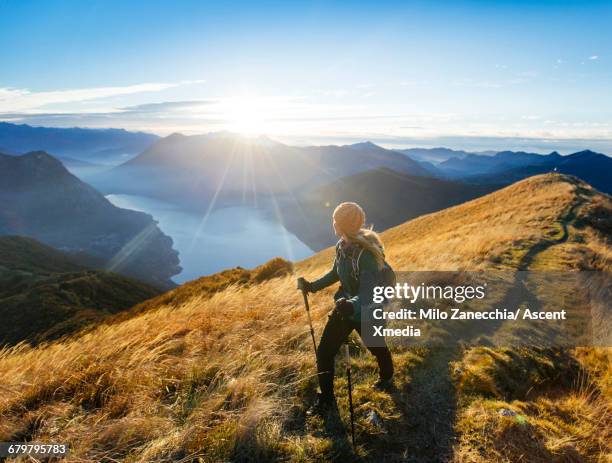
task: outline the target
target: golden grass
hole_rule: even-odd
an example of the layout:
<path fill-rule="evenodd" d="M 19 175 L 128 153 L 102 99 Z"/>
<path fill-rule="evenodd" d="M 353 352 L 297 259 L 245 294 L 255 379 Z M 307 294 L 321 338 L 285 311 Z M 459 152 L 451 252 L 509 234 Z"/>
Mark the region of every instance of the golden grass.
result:
<path fill-rule="evenodd" d="M 508 402 L 488 399 L 476 399 L 460 412 L 457 427 L 460 438 L 455 451 L 454 462 L 469 463 L 507 462 L 524 461 L 539 463 L 596 461 L 605 463 L 609 450 L 609 442 L 612 437 L 609 401 L 600 396 L 594 397 L 586 391 L 578 391 L 553 399 L 541 397 L 529 402 L 517 401 Z"/>
<path fill-rule="evenodd" d="M 591 372 L 588 380 L 562 388 L 540 388 L 537 395 L 519 394 L 508 379 L 524 362 L 543 374 L 554 376 L 564 369 L 548 355 L 517 351 L 505 364 L 490 360 L 510 355 L 500 350 L 455 352 L 448 355 L 426 349 L 398 349 L 395 353 L 399 394 L 374 393 L 368 385 L 375 377 L 374 361 L 358 343 L 353 342 L 358 445 L 354 454 L 343 434 L 325 432 L 322 421 L 305 417 L 304 411 L 315 391 L 314 361 L 301 295 L 295 289 L 295 274 L 312 278 L 325 272 L 332 261 L 332 248 L 296 264 L 293 276 L 280 260 L 254 271 L 235 269 L 195 281 L 137 307 L 130 314 L 80 336 L 35 348 L 22 345 L 0 352 L 0 440 L 67 441 L 72 446 L 71 461 L 269 461 L 390 460 L 433 461 L 437 448 L 423 450 L 422 432 L 413 423 L 426 423 L 431 410 L 410 400 L 414 396 L 451 401 L 452 389 L 459 397 L 456 421 L 449 423 L 458 437 L 451 449 L 455 461 L 602 461 L 610 450 L 605 432 L 609 432 L 610 352 L 596 353 L 592 348 L 562 355 L 578 358 L 574 369 Z M 596 201 L 610 212 L 609 198 L 598 196 L 568 177 L 549 175 L 532 178 L 485 197 L 408 222 L 383 233 L 390 262 L 398 270 L 515 268 L 536 243 L 558 238 L 562 221 L 581 194 L 587 206 Z M 579 224 L 582 241 L 566 244 L 569 255 L 588 255 L 582 264 L 609 269 L 609 234 L 586 222 Z M 331 288 L 311 296 L 315 329 L 320 333 L 330 306 Z M 341 417 L 346 421 L 346 380 L 339 374 L 337 385 Z M 373 426 L 365 417 L 372 408 L 385 420 L 385 430 Z M 524 415 L 526 421 L 518 423 L 498 414 L 500 406 Z M 445 390 L 435 391 L 443 373 L 455 371 Z M 588 413 L 585 421 L 576 418 L 581 411 Z"/>

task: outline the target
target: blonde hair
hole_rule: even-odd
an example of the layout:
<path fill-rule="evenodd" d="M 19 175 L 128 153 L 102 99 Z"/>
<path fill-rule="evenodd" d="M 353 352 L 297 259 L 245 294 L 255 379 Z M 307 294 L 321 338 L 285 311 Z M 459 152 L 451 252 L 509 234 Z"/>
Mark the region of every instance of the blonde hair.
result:
<path fill-rule="evenodd" d="M 355 234 L 347 237 L 351 242 L 356 243 L 365 250 L 370 252 L 374 256 L 379 270 L 383 268 L 385 259 L 384 250 L 384 246 L 380 237 L 375 231 L 370 228 L 362 228 Z"/>

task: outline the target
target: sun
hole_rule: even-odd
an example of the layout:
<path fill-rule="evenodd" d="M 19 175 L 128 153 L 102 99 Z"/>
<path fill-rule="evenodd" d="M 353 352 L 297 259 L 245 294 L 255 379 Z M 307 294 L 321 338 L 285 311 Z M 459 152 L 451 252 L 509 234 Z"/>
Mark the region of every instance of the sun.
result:
<path fill-rule="evenodd" d="M 250 97 L 235 97 L 226 101 L 224 109 L 224 115 L 227 122 L 227 130 L 247 135 L 260 135 L 265 134 L 268 127 L 266 123 L 266 113 L 265 102 L 262 98 Z"/>

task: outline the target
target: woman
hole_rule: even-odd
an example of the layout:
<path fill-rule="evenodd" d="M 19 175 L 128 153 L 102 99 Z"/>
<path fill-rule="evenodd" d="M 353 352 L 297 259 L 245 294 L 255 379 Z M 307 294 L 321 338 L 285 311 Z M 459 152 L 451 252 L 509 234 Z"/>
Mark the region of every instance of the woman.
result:
<path fill-rule="evenodd" d="M 320 341 L 317 353 L 317 364 L 320 389 L 316 410 L 322 411 L 334 403 L 333 379 L 334 375 L 334 356 L 354 329 L 361 335 L 361 313 L 363 298 L 359 290 L 378 276 L 385 265 L 383 245 L 378 235 L 371 230 L 364 228 L 366 214 L 358 204 L 351 202 L 346 202 L 339 205 L 333 212 L 333 227 L 336 235 L 340 238 L 336 246 L 336 255 L 332 269 L 325 275 L 312 283 L 302 278 L 298 278 L 298 289 L 308 292 L 317 292 L 339 281 L 341 285 L 334 297 L 336 306 L 329 316 Z M 388 390 L 392 388 L 393 365 L 391 355 L 387 345 L 380 347 L 367 347 L 377 360 L 379 369 L 379 379 L 373 386 L 381 390 Z"/>

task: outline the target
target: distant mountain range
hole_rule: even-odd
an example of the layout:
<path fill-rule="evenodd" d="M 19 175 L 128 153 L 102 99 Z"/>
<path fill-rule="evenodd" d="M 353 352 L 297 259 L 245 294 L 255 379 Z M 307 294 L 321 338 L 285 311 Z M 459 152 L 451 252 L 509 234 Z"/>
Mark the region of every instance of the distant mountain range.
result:
<path fill-rule="evenodd" d="M 45 151 L 60 156 L 71 157 L 79 160 L 109 165 L 116 165 L 143 151 L 158 139 L 157 135 L 141 132 L 131 132 L 121 129 L 60 128 L 35 127 L 24 124 L 19 125 L 6 122 L 0 122 L 0 152 L 8 154 L 20 154 L 33 151 Z"/>
<path fill-rule="evenodd" d="M 0 198 L 5 206 L 0 211 L 0 233 L 29 236 L 70 253 L 84 253 L 100 261 L 95 267 L 108 267 L 164 288 L 172 285 L 170 278 L 179 272 L 178 258 L 171 241 L 148 215 L 115 207 L 93 188 L 74 177 L 68 171 L 80 176 L 104 193 L 141 195 L 161 199 L 189 209 L 207 210 L 213 202 L 215 207 L 238 205 L 264 207 L 276 217 L 280 209 L 287 227 L 313 249 L 321 249 L 334 239 L 329 226 L 330 209 L 341 201 L 350 200 L 362 203 L 376 229 L 383 230 L 412 218 L 458 204 L 532 175 L 555 171 L 576 176 L 603 192 L 612 193 L 612 158 L 589 150 L 564 156 L 554 151 L 548 155 L 511 151 L 474 153 L 440 147 L 393 150 L 368 142 L 339 146 L 289 146 L 264 137 L 246 137 L 226 132 L 189 136 L 174 134 L 161 139 L 154 135 L 111 129 L 55 129 L 0 123 L 0 146 L 6 146 L 11 155 L 0 155 Z M 42 150 L 15 157 L 26 147 L 43 145 L 52 148 L 57 160 Z M 127 161 L 113 168 L 108 161 L 128 152 Z"/>
<path fill-rule="evenodd" d="M 97 191 L 68 172 L 61 162 L 44 152 L 38 151 L 19 156 L 0 155 L 0 235 L 18 235 L 32 237 L 52 247 L 74 254 L 88 254 L 103 262 L 105 267 L 114 271 L 136 277 L 160 287 L 173 287 L 170 278 L 180 271 L 177 253 L 172 247 L 172 240 L 161 232 L 150 215 L 140 212 L 117 208 Z"/>
<path fill-rule="evenodd" d="M 471 154 L 461 159 L 457 158 L 448 159 L 436 166 L 441 176 L 475 183 L 498 183 L 509 184 L 533 175 L 556 171 L 557 172 L 576 176 L 603 192 L 612 194 L 612 158 L 603 154 L 587 150 L 563 156 L 556 152 L 545 155 L 533 153 L 505 151 L 489 156 Z"/>
<path fill-rule="evenodd" d="M 248 138 L 230 132 L 196 136 L 172 135 L 160 140 L 142 153 L 122 165 L 91 178 L 93 184 L 106 193 L 124 193 L 155 197 L 191 208 L 206 209 L 214 199 L 216 206 L 243 204 L 264 204 L 271 199 L 280 204 L 288 226 L 297 236 L 315 250 L 330 244 L 327 203 L 331 207 L 344 199 L 362 202 L 371 213 L 375 226 L 384 229 L 419 215 L 435 211 L 487 193 L 502 186 L 535 174 L 557 171 L 579 177 L 604 192 L 611 192 L 612 159 L 602 154 L 583 152 L 567 156 L 554 152 L 548 155 L 508 151 L 480 154 L 443 148 L 423 149 L 389 150 L 369 142 L 340 146 L 319 146 L 297 147 L 276 142 L 265 137 Z"/>
<path fill-rule="evenodd" d="M 427 162 L 435 164 L 454 158 L 462 158 L 475 153 L 471 153 L 461 150 L 454 150 L 442 147 L 436 148 L 418 148 L 400 149 L 399 151 L 415 160 Z"/>
<path fill-rule="evenodd" d="M 469 175 L 501 172 L 511 169 L 531 165 L 542 165 L 559 160 L 563 157 L 557 152 L 553 152 L 548 155 L 543 155 L 535 153 L 506 151 L 503 151 L 491 156 L 475 154 L 468 154 L 460 158 L 450 158 L 438 164 L 436 167 L 448 176 L 459 177 Z"/>
<path fill-rule="evenodd" d="M 576 176 L 596 187 L 601 191 L 608 193 L 612 193 L 612 158 L 606 155 L 587 150 L 567 155 L 562 155 L 555 151 L 548 154 L 543 154 L 519 151 L 509 151 L 473 153 L 442 148 L 412 148 L 399 151 L 417 161 L 432 176 L 475 183 L 509 184 L 533 175 L 551 172 L 558 172 Z"/>
<path fill-rule="evenodd" d="M 144 300 L 158 295 L 160 290 L 135 279 L 105 271 L 89 269 L 83 260 L 52 248 L 30 238 L 14 236 L 0 236 L 0 320 L 0 347 L 6 344 L 15 344 L 22 341 L 37 342 L 53 340 L 64 335 L 71 334 L 88 325 L 101 322 L 111 315 L 127 309 Z"/>
<path fill-rule="evenodd" d="M 221 133 L 197 136 L 174 134 L 160 140 L 141 154 L 120 166 L 92 179 L 93 184 L 106 193 L 126 193 L 147 195 L 194 206 L 206 207 L 213 197 L 220 201 L 255 201 L 259 197 L 293 195 L 302 188 L 325 184 L 341 177 L 372 169 L 385 167 L 404 174 L 429 176 L 428 172 L 419 163 L 396 151 L 388 150 L 368 142 L 353 145 L 300 147 L 284 145 L 263 137 L 252 139 L 229 133 Z"/>
<path fill-rule="evenodd" d="M 344 201 L 354 201 L 363 206 L 367 213 L 367 223 L 373 225 L 376 230 L 381 231 L 416 217 L 450 207 L 489 193 L 498 188 L 496 185 L 482 185 L 403 174 L 386 168 L 381 168 L 341 178 L 329 184 L 305 192 L 281 202 L 281 208 L 286 227 L 313 249 L 320 250 L 332 244 L 336 240 L 331 229 L 331 215 L 334 207 Z"/>

